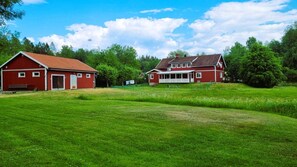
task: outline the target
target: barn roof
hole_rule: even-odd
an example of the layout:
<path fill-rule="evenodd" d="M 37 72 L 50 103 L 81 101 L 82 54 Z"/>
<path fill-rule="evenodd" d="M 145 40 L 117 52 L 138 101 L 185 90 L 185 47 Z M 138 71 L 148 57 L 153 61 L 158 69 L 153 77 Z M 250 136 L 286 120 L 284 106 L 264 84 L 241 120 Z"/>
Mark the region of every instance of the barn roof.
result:
<path fill-rule="evenodd" d="M 220 54 L 213 54 L 211 55 L 194 56 L 184 57 L 166 58 L 162 59 L 159 64 L 154 68 L 159 69 L 166 69 L 172 64 L 177 64 L 191 62 L 193 67 L 207 67 L 216 65 L 220 59 L 222 55 Z M 225 66 L 225 63 L 224 64 Z"/>
<path fill-rule="evenodd" d="M 29 52 L 20 52 L 17 54 L 8 61 L 1 66 L 1 68 L 11 60 L 18 56 L 22 54 L 32 60 L 46 68 L 51 69 L 63 70 L 76 71 L 94 72 L 98 72 L 96 70 L 84 63 L 76 59 L 65 58 L 61 57 L 51 56 L 42 54 L 38 54 Z"/>

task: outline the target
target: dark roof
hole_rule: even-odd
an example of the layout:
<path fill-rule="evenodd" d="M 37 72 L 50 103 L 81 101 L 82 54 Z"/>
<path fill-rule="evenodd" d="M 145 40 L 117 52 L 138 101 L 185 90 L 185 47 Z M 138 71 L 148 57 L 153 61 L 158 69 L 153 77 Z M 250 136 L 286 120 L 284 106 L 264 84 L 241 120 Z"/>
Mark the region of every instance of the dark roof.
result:
<path fill-rule="evenodd" d="M 167 68 L 169 65 L 170 61 L 174 60 L 174 58 L 164 58 L 164 60 L 163 58 L 155 68 L 158 69 L 167 69 Z"/>
<path fill-rule="evenodd" d="M 173 61 L 169 62 L 173 64 L 176 63 L 184 63 L 191 62 L 197 58 L 197 56 L 191 56 L 187 57 L 176 57 Z"/>
<path fill-rule="evenodd" d="M 210 55 L 194 56 L 184 57 L 166 58 L 162 59 L 158 65 L 157 64 L 156 69 L 167 69 L 171 64 L 180 63 L 192 62 L 192 67 L 205 67 L 212 66 L 216 65 L 216 64 L 219 60 L 221 56 L 221 54 L 214 54 Z"/>
<path fill-rule="evenodd" d="M 197 67 L 201 67 L 212 66 L 216 65 L 219 60 L 219 58 L 222 56 L 219 54 L 214 54 L 212 55 L 206 55 L 198 56 L 197 60 L 194 61 L 192 65 L 192 66 Z"/>

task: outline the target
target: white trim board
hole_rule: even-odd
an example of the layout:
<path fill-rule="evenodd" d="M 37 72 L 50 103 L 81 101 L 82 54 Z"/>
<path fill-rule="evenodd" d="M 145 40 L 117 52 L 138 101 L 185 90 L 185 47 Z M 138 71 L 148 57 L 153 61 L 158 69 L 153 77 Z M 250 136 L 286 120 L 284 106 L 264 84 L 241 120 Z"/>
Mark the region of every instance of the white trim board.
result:
<path fill-rule="evenodd" d="M 43 70 L 46 68 L 34 68 L 30 69 L 15 69 L 3 70 L 4 72 L 8 71 L 6 72 L 11 71 L 32 71 Z"/>

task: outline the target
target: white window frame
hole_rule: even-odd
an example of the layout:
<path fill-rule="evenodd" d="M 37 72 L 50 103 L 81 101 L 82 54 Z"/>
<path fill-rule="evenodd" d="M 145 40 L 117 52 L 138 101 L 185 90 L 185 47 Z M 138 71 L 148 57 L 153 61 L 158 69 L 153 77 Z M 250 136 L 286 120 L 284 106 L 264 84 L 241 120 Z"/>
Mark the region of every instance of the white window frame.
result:
<path fill-rule="evenodd" d="M 91 78 L 91 74 L 86 74 L 86 78 Z"/>
<path fill-rule="evenodd" d="M 223 72 L 220 72 L 220 78 L 223 78 Z"/>
<path fill-rule="evenodd" d="M 200 78 L 201 80 L 202 76 L 202 72 L 196 72 L 196 78 Z M 198 75 L 199 73 L 199 77 Z"/>
<path fill-rule="evenodd" d="M 154 79 L 154 74 L 150 74 L 150 79 Z"/>
<path fill-rule="evenodd" d="M 40 72 L 36 71 L 33 71 L 32 73 L 32 77 L 40 77 Z M 34 75 L 37 74 L 39 75 Z"/>
<path fill-rule="evenodd" d="M 77 78 L 82 78 L 82 73 L 77 73 Z"/>
<path fill-rule="evenodd" d="M 24 72 L 18 72 L 18 78 L 25 78 L 26 77 L 26 73 Z M 22 74 L 23 74 L 23 75 L 22 76 Z"/>

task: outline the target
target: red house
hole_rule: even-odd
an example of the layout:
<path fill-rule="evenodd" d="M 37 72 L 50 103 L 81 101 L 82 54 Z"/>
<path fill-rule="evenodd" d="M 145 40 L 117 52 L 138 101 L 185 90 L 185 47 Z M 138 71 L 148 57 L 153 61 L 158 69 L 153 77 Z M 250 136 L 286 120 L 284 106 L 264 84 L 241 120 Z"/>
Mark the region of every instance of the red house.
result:
<path fill-rule="evenodd" d="M 173 58 L 165 58 L 160 61 L 158 65 L 154 69 L 147 72 L 148 76 L 149 84 L 153 85 L 161 83 L 183 83 L 206 82 L 222 82 L 224 77 L 224 69 L 226 66 L 223 56 L 220 54 L 212 54 L 214 55 L 193 56 L 185 57 L 181 57 L 177 56 Z"/>
<path fill-rule="evenodd" d="M 17 90 L 63 90 L 68 89 L 91 88 L 95 88 L 95 75 L 97 71 L 89 66 L 79 61 L 79 60 L 46 55 L 38 54 L 27 52 L 19 52 L 9 60 L 0 66 L 1 70 L 1 87 L 2 91 Z"/>

